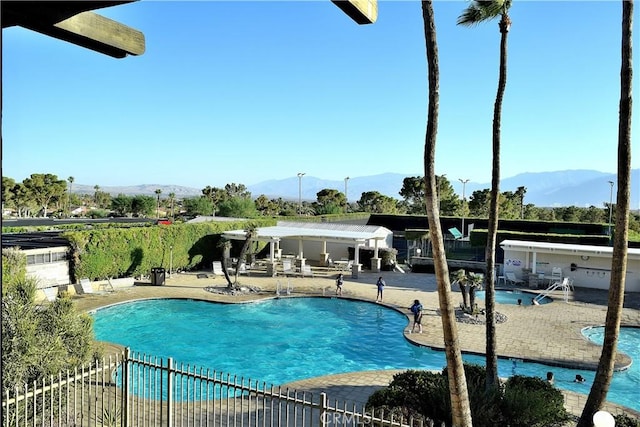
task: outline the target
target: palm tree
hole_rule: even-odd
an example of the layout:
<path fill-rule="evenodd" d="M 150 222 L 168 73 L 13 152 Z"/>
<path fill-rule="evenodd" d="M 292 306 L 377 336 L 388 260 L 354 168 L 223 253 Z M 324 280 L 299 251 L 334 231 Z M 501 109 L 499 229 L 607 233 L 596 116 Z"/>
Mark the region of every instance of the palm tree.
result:
<path fill-rule="evenodd" d="M 73 181 L 74 183 L 75 179 L 73 176 L 69 176 L 67 179 L 67 180 L 69 183 L 69 192 L 67 196 L 67 212 L 68 212 L 67 216 L 70 217 L 71 215 L 70 196 L 71 196 Z"/>
<path fill-rule="evenodd" d="M 451 275 L 452 284 L 457 284 L 459 287 L 462 295 L 463 301 L 463 309 L 467 310 L 469 306 L 469 289 L 467 283 L 468 278 L 465 269 L 460 269 L 456 271 Z"/>
<path fill-rule="evenodd" d="M 490 204 L 488 223 L 487 243 L 485 251 L 486 267 L 486 293 L 485 297 L 486 315 L 486 360 L 487 390 L 499 385 L 497 365 L 495 313 L 495 258 L 499 211 L 500 149 L 501 112 L 507 77 L 507 38 L 511 23 L 508 13 L 512 0 L 473 0 L 471 5 L 466 9 L 458 19 L 458 25 L 471 26 L 500 16 L 499 28 L 501 33 L 500 54 L 499 77 L 498 87 L 494 107 L 492 141 L 492 178 Z"/>
<path fill-rule="evenodd" d="M 608 298 L 608 307 L 606 317 L 602 352 L 592 387 L 582 412 L 578 427 L 591 427 L 593 414 L 599 410 L 605 402 L 613 374 L 624 298 L 625 278 L 627 267 L 627 251 L 629 227 L 631 138 L 632 99 L 631 95 L 632 79 L 632 32 L 633 0 L 623 0 L 622 11 L 623 15 L 622 26 L 621 92 L 619 107 L 618 162 L 615 234 L 614 235 L 611 274 Z"/>
<path fill-rule="evenodd" d="M 170 192 L 172 193 L 169 193 L 169 198 L 171 206 L 171 217 L 174 218 L 175 216 L 174 210 L 175 196 L 176 196 L 174 192 Z"/>
<path fill-rule="evenodd" d="M 160 200 L 160 195 L 162 192 L 162 190 L 161 189 L 157 189 L 156 188 L 155 193 L 157 197 L 157 218 L 159 218 L 159 214 Z"/>
<path fill-rule="evenodd" d="M 235 271 L 235 276 L 233 286 L 236 287 L 238 286 L 238 276 L 240 268 L 241 263 L 245 262 L 245 257 L 248 249 L 253 240 L 257 234 L 257 229 L 253 226 L 251 226 L 245 230 L 246 234 L 245 235 L 245 240 L 241 249 L 238 259 L 237 265 Z"/>
<path fill-rule="evenodd" d="M 442 232 L 440 225 L 435 168 L 435 156 L 439 103 L 439 66 L 435 22 L 432 0 L 423 0 L 422 5 L 428 72 L 428 118 L 425 139 L 424 158 L 425 180 L 425 201 L 429 227 L 429 232 L 433 249 L 434 268 L 435 268 L 445 347 L 451 404 L 452 424 L 457 427 L 472 427 L 472 420 L 466 380 L 464 370 L 458 335 L 455 311 L 451 295 L 451 290 Z"/>

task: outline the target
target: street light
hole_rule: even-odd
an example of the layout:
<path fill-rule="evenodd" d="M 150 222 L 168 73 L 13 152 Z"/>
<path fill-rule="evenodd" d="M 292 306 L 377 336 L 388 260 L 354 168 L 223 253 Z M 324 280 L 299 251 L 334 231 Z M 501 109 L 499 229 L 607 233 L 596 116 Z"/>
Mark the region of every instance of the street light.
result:
<path fill-rule="evenodd" d="M 297 174 L 299 181 L 299 199 L 298 210 L 298 214 L 301 215 L 302 211 L 302 196 L 301 187 L 302 177 L 306 174 L 304 173 L 299 173 Z"/>
<path fill-rule="evenodd" d="M 446 177 L 446 174 L 443 174 L 439 176 L 437 181 L 438 187 L 437 186 L 438 205 L 438 211 L 440 211 L 441 207 L 441 184 L 442 180 Z"/>
<path fill-rule="evenodd" d="M 346 203 L 345 209 L 345 213 L 348 213 L 348 191 L 347 193 L 348 187 L 348 180 L 351 178 L 347 176 L 347 177 L 344 178 L 344 191 Z"/>
<path fill-rule="evenodd" d="M 462 197 L 463 204 L 462 209 L 462 236 L 464 239 L 465 235 L 465 212 L 466 204 L 465 193 L 466 183 L 469 182 L 469 179 L 459 179 L 463 186 Z"/>
<path fill-rule="evenodd" d="M 609 211 L 608 230 L 608 234 L 611 239 L 612 231 L 612 209 L 613 191 L 614 181 L 608 181 L 610 185 L 610 196 Z"/>

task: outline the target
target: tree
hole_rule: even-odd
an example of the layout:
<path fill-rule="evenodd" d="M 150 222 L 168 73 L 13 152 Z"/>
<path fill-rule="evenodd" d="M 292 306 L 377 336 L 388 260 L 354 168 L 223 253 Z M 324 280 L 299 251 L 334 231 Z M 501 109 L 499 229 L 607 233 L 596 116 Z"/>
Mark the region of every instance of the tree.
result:
<path fill-rule="evenodd" d="M 156 202 L 154 198 L 150 196 L 138 195 L 133 197 L 132 202 L 131 210 L 133 214 L 142 217 L 146 217 L 153 214 L 154 209 L 155 211 Z"/>
<path fill-rule="evenodd" d="M 451 406 L 452 424 L 457 427 L 472 427 L 472 422 L 470 404 L 458 335 L 455 311 L 451 295 L 451 288 L 449 280 L 448 269 L 437 201 L 435 167 L 435 154 L 439 107 L 439 66 L 435 22 L 432 0 L 421 1 L 422 6 L 428 71 L 428 111 L 424 153 L 425 185 L 425 202 L 432 248 L 443 330 Z"/>
<path fill-rule="evenodd" d="M 69 188 L 67 196 L 67 217 L 71 217 L 71 196 L 73 183 L 76 179 L 72 176 L 70 176 L 66 179 L 69 183 Z"/>
<path fill-rule="evenodd" d="M 223 201 L 227 199 L 227 193 L 225 190 L 218 188 L 208 186 L 201 190 L 203 195 L 210 200 L 212 209 L 211 208 L 212 216 L 215 216 L 216 209 L 218 204 Z"/>
<path fill-rule="evenodd" d="M 472 0 L 471 4 L 458 19 L 458 24 L 468 26 L 477 24 L 500 16 L 499 29 L 501 34 L 499 76 L 498 87 L 494 106 L 492 140 L 492 178 L 487 240 L 485 252 L 486 266 L 486 293 L 485 297 L 486 315 L 486 362 L 487 384 L 488 389 L 498 386 L 499 382 L 497 364 L 495 320 L 495 258 L 499 212 L 500 155 L 501 133 L 501 112 L 507 77 L 507 38 L 511 23 L 508 13 L 512 0 Z"/>
<path fill-rule="evenodd" d="M 314 203 L 314 209 L 317 215 L 330 214 L 336 214 L 344 212 L 344 209 L 346 205 L 346 199 L 345 194 L 334 189 L 323 189 L 317 193 L 317 202 Z"/>
<path fill-rule="evenodd" d="M 527 189 L 523 186 L 519 186 L 516 191 L 515 194 L 519 197 L 520 201 L 520 218 L 524 220 L 524 199 Z"/>
<path fill-rule="evenodd" d="M 424 178 L 417 176 L 415 177 L 407 177 L 403 179 L 403 184 L 399 193 L 403 198 L 407 206 L 407 210 L 409 214 L 423 214 L 424 212 L 425 197 L 424 192 Z"/>
<path fill-rule="evenodd" d="M 249 197 L 234 197 L 229 198 L 219 204 L 219 215 L 223 217 L 248 218 L 254 218 L 258 217 L 258 212 L 255 204 Z"/>
<path fill-rule="evenodd" d="M 252 226 L 245 230 L 245 240 L 242 247 L 238 258 L 238 262 L 235 271 L 234 283 L 229 287 L 234 289 L 238 287 L 238 276 L 241 264 L 245 262 L 246 254 L 253 240 L 257 234 L 257 229 Z"/>
<path fill-rule="evenodd" d="M 157 189 L 153 192 L 155 193 L 157 198 L 156 209 L 156 218 L 159 218 L 160 198 L 160 194 L 161 195 L 162 191 L 161 189 Z"/>
<path fill-rule="evenodd" d="M 176 195 L 174 192 L 170 192 L 172 193 L 169 193 L 169 198 L 171 213 L 171 217 L 174 218 L 175 216 L 174 206 L 175 204 Z"/>
<path fill-rule="evenodd" d="M 616 202 L 617 206 L 610 282 L 604 336 L 601 355 L 593 383 L 577 427 L 591 427 L 593 414 L 599 410 L 605 402 L 613 374 L 614 365 L 616 357 L 622 311 L 624 299 L 625 281 L 627 267 L 630 197 L 632 99 L 631 95 L 633 63 L 632 54 L 633 0 L 622 0 L 622 38 L 620 83 L 621 89 L 619 108 L 618 153 L 617 188 Z"/>
<path fill-rule="evenodd" d="M 43 217 L 46 217 L 49 204 L 53 198 L 62 195 L 66 189 L 66 182 L 63 180 L 59 180 L 57 176 L 52 174 L 31 174 L 30 178 L 26 178 L 23 182 L 24 186 L 30 193 L 33 199 L 41 209 Z"/>
<path fill-rule="evenodd" d="M 398 212 L 397 202 L 396 200 L 388 196 L 382 194 L 376 191 L 371 191 L 369 192 L 363 192 L 359 201 L 357 202 L 359 210 L 363 212 L 378 213 L 388 213 L 390 214 Z"/>
<path fill-rule="evenodd" d="M 6 206 L 10 204 L 13 200 L 13 190 L 16 184 L 15 180 L 11 178 L 6 177 L 2 176 L 2 212 L 4 216 L 4 210 Z"/>
<path fill-rule="evenodd" d="M 210 199 L 203 196 L 199 197 L 187 198 L 183 200 L 183 206 L 188 216 L 209 215 L 215 208 L 212 204 Z"/>
<path fill-rule="evenodd" d="M 228 199 L 229 198 L 236 197 L 251 198 L 251 193 L 247 189 L 245 185 L 243 184 L 230 183 L 225 185 L 224 191 Z"/>
<path fill-rule="evenodd" d="M 116 215 L 121 216 L 125 216 L 133 211 L 133 197 L 131 197 L 121 193 L 111 200 L 111 208 L 115 213 Z"/>

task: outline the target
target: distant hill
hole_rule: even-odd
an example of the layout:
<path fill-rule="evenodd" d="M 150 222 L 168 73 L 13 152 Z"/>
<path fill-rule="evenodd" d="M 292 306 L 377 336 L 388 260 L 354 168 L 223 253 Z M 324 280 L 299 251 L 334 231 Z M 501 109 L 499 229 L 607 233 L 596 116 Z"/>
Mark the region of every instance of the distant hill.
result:
<path fill-rule="evenodd" d="M 524 202 L 547 207 L 558 206 L 575 206 L 586 207 L 591 206 L 602 207 L 609 202 L 611 188 L 608 181 L 616 181 L 616 175 L 592 170 L 567 170 L 553 172 L 525 173 L 501 180 L 501 191 L 516 191 L 518 187 L 523 186 L 527 189 Z M 404 179 L 409 176 L 422 176 L 418 174 L 410 174 L 385 173 L 377 175 L 350 178 L 347 183 L 347 193 L 350 203 L 358 200 L 363 192 L 376 191 L 393 198 L 400 199 L 399 193 Z M 175 193 L 177 198 L 201 196 L 201 189 L 174 185 L 143 184 L 145 185 L 114 187 L 101 187 L 100 190 L 115 195 L 122 193 L 128 195 L 155 195 L 155 189 L 162 189 L 162 197 L 166 197 L 171 193 Z M 298 200 L 299 181 L 297 176 L 278 180 L 270 180 L 248 186 L 248 190 L 256 197 L 263 194 L 270 198 L 282 198 L 286 200 Z M 323 189 L 328 188 L 345 192 L 345 180 L 327 180 L 305 175 L 302 181 L 302 200 L 316 200 L 316 194 Z M 640 207 L 640 169 L 634 169 L 632 173 L 631 198 L 631 207 L 633 211 Z M 474 191 L 490 188 L 490 183 L 467 182 L 465 189 L 465 195 L 469 198 Z M 91 194 L 95 191 L 93 186 L 73 184 L 73 193 Z M 458 194 L 462 194 L 462 185 L 458 180 L 452 181 L 452 185 Z M 613 197 L 615 202 L 616 188 L 614 187 Z"/>

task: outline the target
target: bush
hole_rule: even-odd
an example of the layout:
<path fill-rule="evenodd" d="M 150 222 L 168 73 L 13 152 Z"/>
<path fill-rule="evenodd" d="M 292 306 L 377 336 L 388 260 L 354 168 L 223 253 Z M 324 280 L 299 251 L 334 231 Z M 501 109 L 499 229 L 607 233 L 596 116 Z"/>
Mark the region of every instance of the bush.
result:
<path fill-rule="evenodd" d="M 490 390 L 486 389 L 486 369 L 481 365 L 464 365 L 474 427 L 508 426 L 513 427 L 550 427 L 563 425 L 570 418 L 563 405 L 564 400 L 561 391 L 541 379 L 532 377 L 513 376 L 501 387 L 497 387 Z M 447 368 L 440 373 L 434 373 L 423 371 L 408 371 L 395 375 L 389 386 L 374 393 L 367 402 L 367 408 L 383 408 L 394 415 L 415 418 L 424 417 L 439 425 L 452 426 L 451 407 L 448 384 Z"/>
<path fill-rule="evenodd" d="M 640 427 L 640 419 L 633 417 L 629 416 L 626 414 L 620 414 L 614 416 L 615 421 L 615 425 L 618 427 Z"/>

